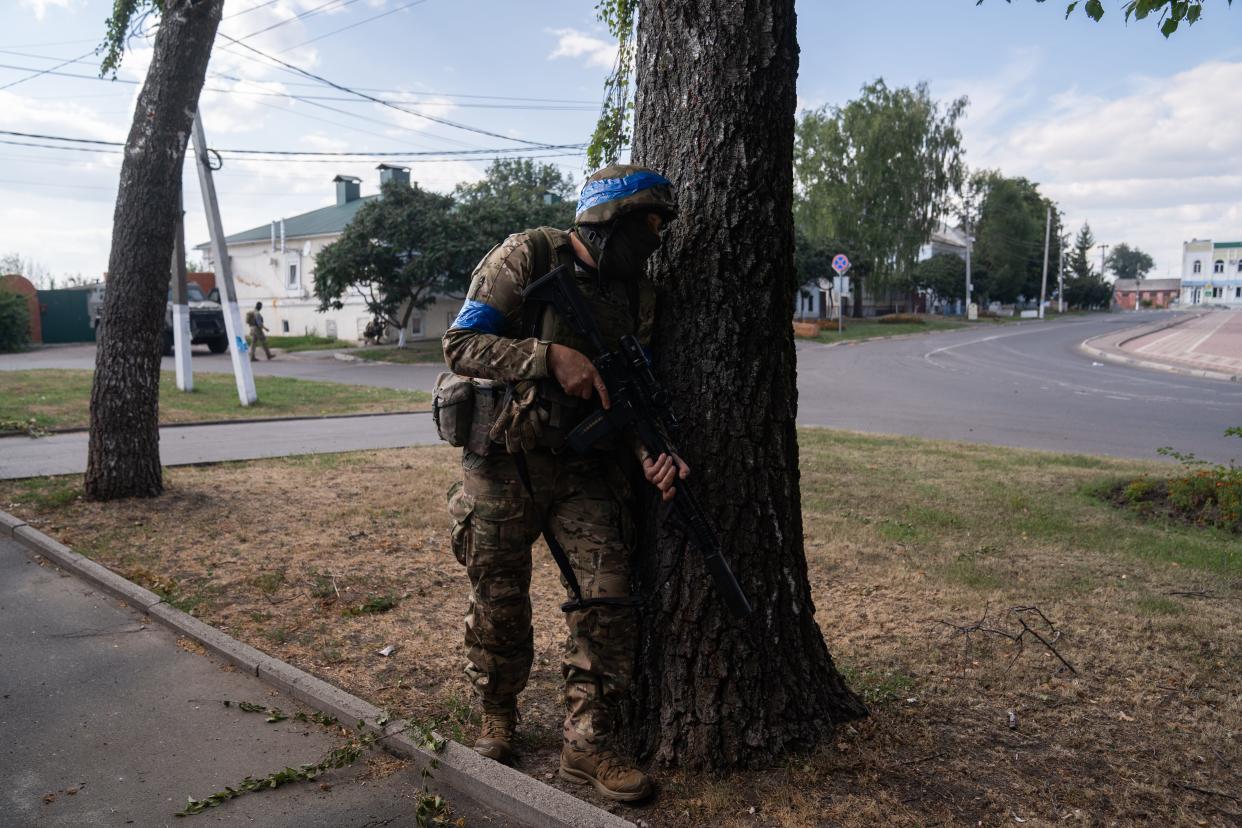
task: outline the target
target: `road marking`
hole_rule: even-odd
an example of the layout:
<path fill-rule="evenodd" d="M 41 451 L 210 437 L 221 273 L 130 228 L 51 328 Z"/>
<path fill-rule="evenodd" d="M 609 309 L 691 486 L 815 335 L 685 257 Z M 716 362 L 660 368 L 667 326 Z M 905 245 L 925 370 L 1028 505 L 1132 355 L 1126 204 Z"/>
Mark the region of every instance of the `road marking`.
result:
<path fill-rule="evenodd" d="M 1193 353 L 1201 344 L 1214 335 L 1226 324 L 1231 320 L 1231 314 L 1222 314 L 1223 318 L 1220 324 L 1219 324 L 1208 333 L 1195 342 L 1185 353 Z"/>

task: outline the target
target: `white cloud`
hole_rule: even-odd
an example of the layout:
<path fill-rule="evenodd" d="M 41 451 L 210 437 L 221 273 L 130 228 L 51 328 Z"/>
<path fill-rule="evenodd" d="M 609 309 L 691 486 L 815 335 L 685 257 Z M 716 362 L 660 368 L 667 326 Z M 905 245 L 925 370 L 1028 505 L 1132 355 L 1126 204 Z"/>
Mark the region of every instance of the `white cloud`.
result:
<path fill-rule="evenodd" d="M 68 9 L 71 8 L 72 0 L 20 0 L 21 7 L 32 9 L 37 20 L 43 20 L 49 8 L 55 7 Z"/>
<path fill-rule="evenodd" d="M 615 62 L 617 54 L 617 44 L 590 35 L 571 28 L 549 30 L 558 38 L 556 47 L 548 56 L 549 60 L 560 58 L 585 58 L 586 65 L 611 69 Z"/>
<path fill-rule="evenodd" d="M 1235 113 L 1242 109 L 1242 62 L 1212 61 L 1166 78 L 1132 77 L 1119 95 L 1108 97 L 1086 95 L 1072 88 L 1049 97 L 1036 114 L 1017 120 L 996 119 L 977 125 L 969 115 L 965 129 L 971 166 L 992 167 L 1039 182 L 1043 191 L 1060 203 L 1071 231 L 1089 220 L 1099 242 L 1113 244 L 1123 241 L 1139 246 L 1157 258 L 1157 274 L 1179 275 L 1182 241 L 1194 237 L 1233 240 L 1242 238 L 1242 173 L 1242 134 L 1233 127 Z"/>

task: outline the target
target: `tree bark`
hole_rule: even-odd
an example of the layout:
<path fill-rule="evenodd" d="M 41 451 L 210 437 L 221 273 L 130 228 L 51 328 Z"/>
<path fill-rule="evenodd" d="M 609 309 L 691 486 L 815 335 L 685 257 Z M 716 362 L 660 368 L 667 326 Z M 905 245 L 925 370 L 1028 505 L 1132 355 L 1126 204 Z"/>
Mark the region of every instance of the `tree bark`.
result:
<path fill-rule="evenodd" d="M 85 489 L 90 498 L 104 500 L 133 496 L 153 498 L 162 492 L 158 423 L 160 366 L 171 258 L 180 211 L 181 183 L 185 152 L 224 0 L 166 0 L 150 67 L 136 107 L 125 150 L 115 210 L 106 289 L 91 398 L 91 421 Z"/>
<path fill-rule="evenodd" d="M 798 470 L 796 360 L 789 313 L 795 290 L 792 164 L 798 54 L 793 0 L 642 0 L 639 21 L 634 159 L 667 174 L 677 187 L 680 212 L 651 271 L 662 291 L 654 345 L 658 364 L 683 416 L 683 450 L 699 494 L 716 521 L 728 558 L 756 611 L 744 621 L 727 615 L 697 554 L 690 550 L 680 563 L 681 543 L 675 532 L 647 528 L 638 566 L 647 596 L 671 570 L 669 583 L 646 603 L 634 700 L 625 725 L 631 748 L 659 764 L 701 769 L 764 765 L 786 751 L 811 748 L 837 724 L 866 715 L 866 709 L 837 672 L 815 619 L 803 544 Z M 655 526 L 654 502 L 643 521 Z"/>

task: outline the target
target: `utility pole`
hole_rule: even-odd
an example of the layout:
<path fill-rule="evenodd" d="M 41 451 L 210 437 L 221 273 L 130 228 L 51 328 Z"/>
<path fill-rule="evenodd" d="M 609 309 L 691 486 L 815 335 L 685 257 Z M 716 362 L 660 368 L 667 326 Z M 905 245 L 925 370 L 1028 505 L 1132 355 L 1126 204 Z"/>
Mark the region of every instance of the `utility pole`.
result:
<path fill-rule="evenodd" d="M 1051 206 L 1049 205 L 1047 209 L 1045 240 L 1045 246 L 1041 282 L 1041 289 L 1039 306 L 1038 311 L 1038 318 L 1044 319 L 1044 307 L 1046 292 L 1050 240 L 1051 218 Z"/>
<path fill-rule="evenodd" d="M 1102 279 L 1106 278 L 1106 253 L 1110 245 L 1106 244 L 1101 244 L 1101 266 L 1101 277 Z"/>
<path fill-rule="evenodd" d="M 182 194 L 171 264 L 172 288 L 172 320 L 176 387 L 183 392 L 193 391 L 193 380 L 191 364 L 191 332 L 188 302 L 184 223 L 184 199 Z"/>
<path fill-rule="evenodd" d="M 201 121 L 201 113 L 195 112 L 192 135 L 196 164 L 210 233 L 212 254 L 218 275 L 222 306 L 236 383 L 241 404 L 246 407 L 258 401 L 246 343 L 241 334 L 241 319 L 223 229 L 204 131 Z"/>

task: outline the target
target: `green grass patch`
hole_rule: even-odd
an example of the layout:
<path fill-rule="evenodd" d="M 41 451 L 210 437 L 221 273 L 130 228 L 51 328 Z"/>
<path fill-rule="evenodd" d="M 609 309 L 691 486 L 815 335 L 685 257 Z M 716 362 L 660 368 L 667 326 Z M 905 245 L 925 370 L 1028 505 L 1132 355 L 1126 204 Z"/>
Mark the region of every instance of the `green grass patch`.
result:
<path fill-rule="evenodd" d="M 1141 615 L 1148 616 L 1171 616 L 1180 615 L 1185 612 L 1184 606 L 1172 598 L 1161 596 L 1148 596 L 1139 599 L 1135 604 Z"/>
<path fill-rule="evenodd" d="M 300 336 L 268 336 L 267 340 L 270 347 L 290 352 L 353 348 L 357 347 L 355 342 L 328 337 L 312 335 L 304 335 Z"/>
<path fill-rule="evenodd" d="M 951 583 L 977 590 L 1007 589 L 1035 556 L 1053 554 L 1064 557 L 1067 568 L 1077 560 L 1095 560 L 1101 555 L 1195 568 L 1231 577 L 1242 576 L 1242 546 L 1233 532 L 1209 526 L 1146 519 L 1128 510 L 1119 510 L 1098 496 L 1099 489 L 1146 475 L 1162 476 L 1171 470 L 1167 464 L 932 441 L 908 437 L 862 434 L 810 428 L 800 430 L 802 497 L 807 537 L 849 537 L 862 548 L 902 550 L 922 567 Z M 1075 568 L 1055 578 L 1031 576 L 1047 589 L 1076 592 L 1092 589 L 1094 573 Z"/>
<path fill-rule="evenodd" d="M 431 396 L 425 392 L 357 386 L 280 377 L 254 377 L 259 402 L 247 407 L 240 406 L 232 374 L 199 373 L 194 376 L 195 390 L 187 393 L 177 390 L 173 372 L 163 372 L 160 384 L 160 423 L 165 424 L 249 418 L 317 416 L 329 414 L 372 413 L 427 410 Z M 31 421 L 40 429 L 63 429 L 84 428 L 89 425 L 89 404 L 93 371 L 49 369 L 0 372 L 0 421 L 14 420 Z"/>
<path fill-rule="evenodd" d="M 440 339 L 421 340 L 408 343 L 404 349 L 393 346 L 371 346 L 351 352 L 351 356 L 370 361 L 409 364 L 445 363 Z"/>
<path fill-rule="evenodd" d="M 397 606 L 399 599 L 396 595 L 388 594 L 380 596 L 372 596 L 362 604 L 344 609 L 341 614 L 346 617 L 383 613 L 391 610 Z"/>
<path fill-rule="evenodd" d="M 902 700 L 909 697 L 916 683 L 913 677 L 899 671 L 891 670 L 879 670 L 860 668 L 847 664 L 838 665 L 850 688 L 860 695 L 865 703 L 869 706 L 883 705 Z"/>

